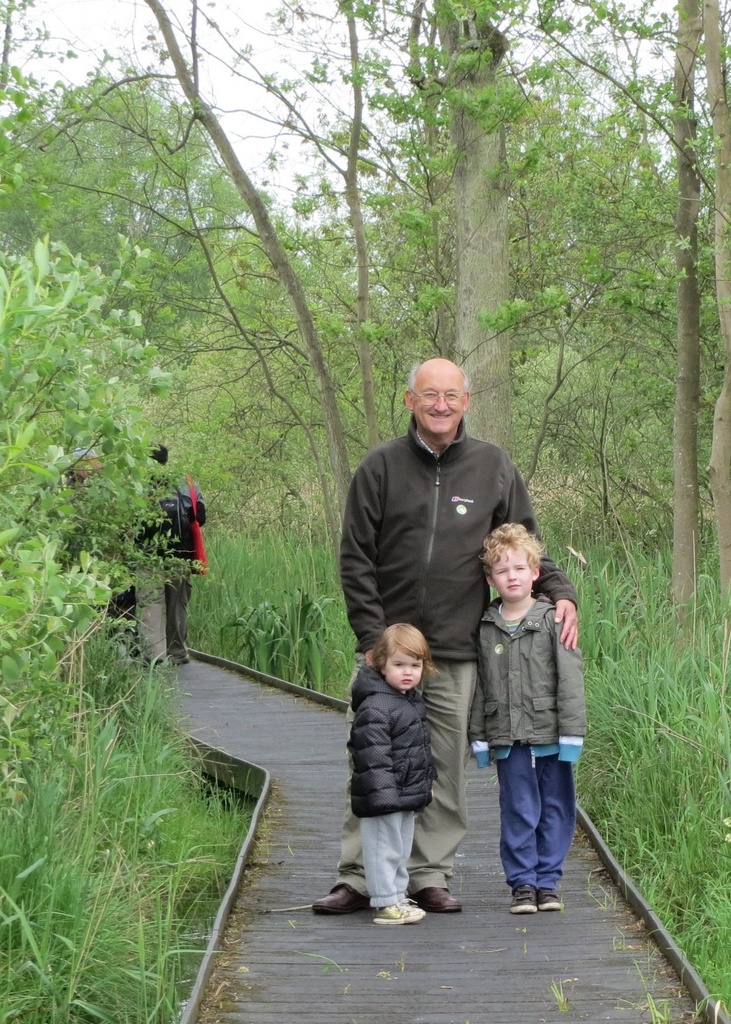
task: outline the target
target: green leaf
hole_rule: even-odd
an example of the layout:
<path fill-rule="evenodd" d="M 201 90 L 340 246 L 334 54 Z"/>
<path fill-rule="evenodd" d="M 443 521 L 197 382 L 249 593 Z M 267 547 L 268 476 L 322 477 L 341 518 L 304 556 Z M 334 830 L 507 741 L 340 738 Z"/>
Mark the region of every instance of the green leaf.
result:
<path fill-rule="evenodd" d="M 48 276 L 50 269 L 50 257 L 48 240 L 37 240 L 34 251 L 34 258 L 39 278 L 44 279 Z"/>
<path fill-rule="evenodd" d="M 13 657 L 6 655 L 2 659 L 1 665 L 3 685 L 10 686 L 17 683 L 20 678 L 22 670 L 21 667 Z"/>

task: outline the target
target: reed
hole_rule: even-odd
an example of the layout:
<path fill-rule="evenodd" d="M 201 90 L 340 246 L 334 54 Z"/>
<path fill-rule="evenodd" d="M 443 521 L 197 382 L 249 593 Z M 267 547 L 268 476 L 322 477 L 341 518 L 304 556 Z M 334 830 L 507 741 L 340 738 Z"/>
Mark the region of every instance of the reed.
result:
<path fill-rule="evenodd" d="M 24 795 L 5 815 L 0 863 L 0 1020 L 22 1020 L 27 1024 L 66 1024 L 97 1021 L 118 1024 L 166 1024 L 175 1017 L 182 979 L 191 972 L 191 957 L 202 956 L 202 949 L 193 951 L 184 936 L 203 912 L 200 901 L 208 899 L 214 907 L 227 883 L 246 825 L 243 814 L 205 790 L 191 759 L 185 738 L 178 730 L 160 676 L 140 675 L 120 668 L 118 656 L 104 644 L 84 665 L 84 675 L 109 694 L 111 678 L 125 681 L 113 704 L 100 706 L 86 689 L 80 692 L 75 736 L 69 741 L 49 742 L 27 773 Z"/>
<path fill-rule="evenodd" d="M 712 578 L 702 576 L 693 612 L 683 630 L 678 627 L 669 594 L 669 573 L 665 558 L 623 555 L 593 566 L 594 558 L 578 580 L 590 732 L 578 769 L 578 797 L 612 849 L 699 971 L 713 995 L 731 1006 L 727 951 L 731 946 L 731 852 L 723 820 L 731 813 L 731 748 L 728 722 L 729 610 Z"/>
<path fill-rule="evenodd" d="M 349 627 L 337 579 L 337 568 L 331 550 L 306 539 L 285 543 L 282 538 L 267 534 L 252 538 L 233 538 L 215 533 L 207 543 L 211 569 L 208 576 L 196 578 L 192 600 L 190 638 L 193 645 L 267 673 L 330 694 L 343 695 L 351 672 L 355 641 Z"/>

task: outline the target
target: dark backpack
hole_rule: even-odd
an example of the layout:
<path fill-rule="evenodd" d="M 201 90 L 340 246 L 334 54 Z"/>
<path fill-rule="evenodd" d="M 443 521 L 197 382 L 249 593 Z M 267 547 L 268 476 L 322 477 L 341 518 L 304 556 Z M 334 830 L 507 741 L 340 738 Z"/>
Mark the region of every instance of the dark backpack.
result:
<path fill-rule="evenodd" d="M 176 489 L 174 496 L 161 499 L 159 503 L 163 513 L 163 519 L 158 532 L 167 539 L 166 550 L 178 557 L 192 559 L 194 556 L 191 524 L 192 514 L 192 503 L 190 496 Z"/>

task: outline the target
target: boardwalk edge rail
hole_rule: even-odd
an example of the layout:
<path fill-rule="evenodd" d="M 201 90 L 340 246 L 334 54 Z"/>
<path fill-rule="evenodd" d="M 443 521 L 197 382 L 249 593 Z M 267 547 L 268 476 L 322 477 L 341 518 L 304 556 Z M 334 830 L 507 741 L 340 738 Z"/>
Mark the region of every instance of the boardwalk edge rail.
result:
<path fill-rule="evenodd" d="M 238 854 L 230 880 L 215 917 L 204 955 L 189 996 L 184 1003 L 177 1024 L 196 1024 L 204 993 L 215 963 L 215 957 L 221 950 L 221 944 L 230 915 L 242 884 L 245 871 L 271 791 L 271 780 L 270 773 L 256 764 L 245 761 L 190 735 L 189 740 L 199 761 L 203 773 L 213 778 L 217 783 L 246 794 L 255 804 L 248 831 Z"/>
<path fill-rule="evenodd" d="M 190 741 L 200 760 L 204 772 L 220 783 L 245 793 L 256 802 L 249 829 L 238 855 L 232 876 L 213 924 L 211 934 L 197 976 L 177 1024 L 196 1024 L 205 989 L 212 972 L 230 914 L 238 894 L 255 837 L 271 791 L 270 773 L 258 765 L 240 759 L 191 736 Z M 714 1002 L 703 981 L 629 876 L 623 870 L 589 817 L 579 805 L 577 809 L 578 823 L 625 901 L 645 926 L 647 932 L 696 1004 L 697 1012 L 710 1024 L 731 1024 L 731 1018 L 722 1002 Z M 346 711 L 348 702 L 255 670 L 232 661 L 191 649 L 190 654 L 198 661 L 248 676 L 259 682 L 342 712 Z"/>

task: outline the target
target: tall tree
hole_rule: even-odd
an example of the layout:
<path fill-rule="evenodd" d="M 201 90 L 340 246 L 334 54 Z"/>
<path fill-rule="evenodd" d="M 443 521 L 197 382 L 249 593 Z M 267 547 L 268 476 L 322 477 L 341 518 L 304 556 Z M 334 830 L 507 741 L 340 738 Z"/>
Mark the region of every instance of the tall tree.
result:
<path fill-rule="evenodd" d="M 475 436 L 492 441 L 508 449 L 512 448 L 512 432 L 509 334 L 484 327 L 480 322 L 481 310 L 493 311 L 509 298 L 508 271 L 508 196 L 506 184 L 503 114 L 498 98 L 497 79 L 500 63 L 507 50 L 507 40 L 477 6 L 460 17 L 450 0 L 437 4 L 437 15 L 441 28 L 441 39 L 447 58 L 446 80 L 451 109 L 453 142 L 455 147 L 456 275 L 456 343 L 463 367 L 469 375 L 473 398 L 469 416 L 470 430 Z"/>
<path fill-rule="evenodd" d="M 702 27 L 698 0 L 681 0 L 678 6 L 678 24 L 674 87 L 674 135 L 678 169 L 678 197 L 675 221 L 678 325 L 673 457 L 674 467 L 673 564 L 672 594 L 681 619 L 695 588 L 698 547 L 699 503 L 698 464 L 698 412 L 700 377 L 700 295 L 698 277 L 698 220 L 700 205 L 700 176 L 695 143 L 697 126 L 694 109 L 696 72 Z"/>
<path fill-rule="evenodd" d="M 357 338 L 363 393 L 364 408 L 369 448 L 375 445 L 380 441 L 374 390 L 373 363 L 368 333 L 370 288 L 369 257 L 358 178 L 364 110 L 363 79 L 358 41 L 358 25 L 352 0 L 340 0 L 340 9 L 346 14 L 350 52 L 353 101 L 353 112 L 350 127 L 345 175 L 345 190 L 357 257 Z"/>
<path fill-rule="evenodd" d="M 718 540 L 721 590 L 726 593 L 731 585 L 731 119 L 726 89 L 725 45 L 718 0 L 706 0 L 704 8 L 704 24 L 706 43 L 706 62 L 708 86 L 708 104 L 712 119 L 715 145 L 715 219 L 714 242 L 717 304 L 724 350 L 724 373 L 722 385 L 715 405 L 711 459 L 709 465 L 709 477 L 714 503 Z"/>
<path fill-rule="evenodd" d="M 186 62 L 166 8 L 157 0 L 145 0 L 156 18 L 179 83 L 192 109 L 192 117 L 203 125 L 252 215 L 264 249 L 290 301 L 307 351 L 310 364 L 320 395 L 330 464 L 340 511 L 344 508 L 350 477 L 345 436 L 334 388 L 314 321 L 299 277 L 279 237 L 265 203 L 242 164 L 234 147 L 213 108 L 203 97 L 199 85 L 197 27 L 198 9 L 197 0 L 193 0 L 190 43 L 193 63 Z"/>
<path fill-rule="evenodd" d="M 674 231 L 674 254 L 676 293 L 676 353 L 673 446 L 673 564 L 672 593 L 680 617 L 694 590 L 698 552 L 700 494 L 698 478 L 699 446 L 698 426 L 701 358 L 701 316 L 702 298 L 698 273 L 698 220 L 701 209 L 700 189 L 703 173 L 703 154 L 698 152 L 695 101 L 695 78 L 702 28 L 698 2 L 680 3 L 676 33 L 674 82 L 672 92 L 647 67 L 650 54 L 644 41 L 654 38 L 654 57 L 668 37 L 668 11 L 651 9 L 633 14 L 598 3 L 588 5 L 591 15 L 584 24 L 586 39 L 594 40 L 604 34 L 619 51 L 634 55 L 629 62 L 607 60 L 607 53 L 595 43 L 583 46 L 569 24 L 558 12 L 555 21 L 548 17 L 542 23 L 563 50 L 603 78 L 613 92 L 629 100 L 650 130 L 657 135 L 664 150 L 663 137 L 670 142 L 677 172 Z M 655 170 L 658 181 L 666 178 L 667 161 L 660 155 Z M 637 59 L 644 45 L 644 61 Z M 672 107 L 666 102 L 671 95 Z"/>

